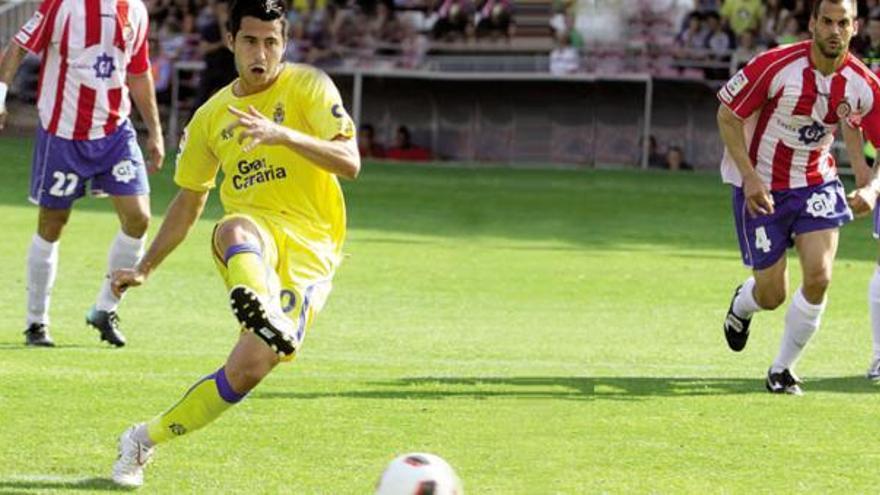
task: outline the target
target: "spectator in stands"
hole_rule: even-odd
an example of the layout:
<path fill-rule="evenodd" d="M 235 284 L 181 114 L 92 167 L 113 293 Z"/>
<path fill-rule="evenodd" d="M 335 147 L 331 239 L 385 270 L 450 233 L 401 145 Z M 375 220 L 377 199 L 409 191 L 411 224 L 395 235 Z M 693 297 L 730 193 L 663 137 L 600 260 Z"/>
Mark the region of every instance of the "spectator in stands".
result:
<path fill-rule="evenodd" d="M 726 24 L 736 37 L 740 36 L 743 32 L 751 30 L 760 30 L 765 9 L 762 0 L 725 0 L 720 11 L 720 15 Z"/>
<path fill-rule="evenodd" d="M 651 135 L 649 139 L 648 167 L 652 168 L 667 169 L 665 154 L 661 153 L 658 148 L 658 143 L 655 136 Z"/>
<path fill-rule="evenodd" d="M 236 69 L 233 53 L 225 46 L 226 39 L 228 12 L 228 6 L 226 0 L 211 0 L 208 4 L 210 8 L 209 14 L 199 29 L 200 39 L 199 50 L 205 63 L 205 69 L 201 75 L 196 102 L 196 107 L 200 106 L 218 90 L 230 83 L 236 77 Z"/>
<path fill-rule="evenodd" d="M 418 161 L 430 161 L 432 158 L 430 150 L 426 148 L 417 146 L 412 143 L 411 135 L 409 130 L 406 126 L 402 125 L 397 128 L 394 146 L 387 150 L 386 157 L 393 160 Z"/>
<path fill-rule="evenodd" d="M 865 31 L 867 35 L 866 45 L 862 51 L 861 57 L 864 62 L 870 69 L 876 73 L 880 70 L 880 15 L 877 15 L 868 21 Z"/>
<path fill-rule="evenodd" d="M 401 21 L 403 29 L 403 39 L 401 43 L 401 56 L 397 66 L 408 69 L 416 69 L 421 67 L 424 62 L 430 43 L 426 35 L 419 31 L 417 27 L 420 21 L 412 16 L 408 16 Z"/>
<path fill-rule="evenodd" d="M 305 62 L 309 57 L 309 53 L 311 46 L 311 40 L 306 36 L 305 21 L 302 17 L 297 17 L 297 19 L 289 25 L 289 33 L 287 45 L 286 44 L 284 59 L 289 62 L 298 63 Z"/>
<path fill-rule="evenodd" d="M 664 165 L 667 170 L 674 171 L 693 171 L 693 166 L 687 163 L 684 159 L 683 150 L 677 146 L 670 146 L 666 153 Z"/>
<path fill-rule="evenodd" d="M 723 0 L 694 0 L 696 10 L 705 15 L 711 12 L 719 12 L 722 6 Z"/>
<path fill-rule="evenodd" d="M 399 45 L 402 41 L 405 35 L 404 28 L 392 5 L 389 0 L 384 0 L 379 2 L 375 6 L 375 16 L 369 21 L 369 35 L 380 43 L 380 46 Z M 385 51 L 380 49 L 380 53 L 388 53 L 389 51 L 386 47 Z"/>
<path fill-rule="evenodd" d="M 677 35 L 674 42 L 676 58 L 687 59 L 696 59 L 700 57 L 704 51 L 704 42 L 708 33 L 705 26 L 703 14 L 698 11 L 692 11 L 687 17 L 685 25 Z"/>
<path fill-rule="evenodd" d="M 470 0 L 438 0 L 439 4 L 435 12 L 436 20 L 433 26 L 433 34 L 435 39 L 451 41 L 470 38 L 473 33 L 473 25 L 471 21 L 473 14 L 473 5 Z"/>
<path fill-rule="evenodd" d="M 723 26 L 720 16 L 717 12 L 711 12 L 706 15 L 707 34 L 704 43 L 704 47 L 708 52 L 711 60 L 718 62 L 729 62 L 734 46 L 733 39 L 730 32 Z M 710 79 L 719 80 L 729 78 L 729 70 L 726 68 L 708 68 L 706 71 L 706 77 Z"/>
<path fill-rule="evenodd" d="M 383 146 L 375 140 L 375 134 L 374 127 L 370 124 L 364 124 L 360 126 L 358 134 L 358 145 L 361 157 L 384 158 L 386 154 Z"/>
<path fill-rule="evenodd" d="M 803 37 L 803 32 L 800 23 L 796 17 L 791 16 L 786 19 L 783 29 L 776 38 L 777 45 L 784 45 L 794 43 L 801 40 Z"/>
<path fill-rule="evenodd" d="M 559 32 L 567 29 L 566 18 L 568 15 L 575 16 L 577 3 L 575 0 L 553 0 L 552 9 L 553 13 L 549 22 L 551 28 L 555 39 Z"/>
<path fill-rule="evenodd" d="M 585 44 L 583 36 L 576 25 L 576 15 L 574 11 L 568 12 L 565 17 L 565 30 L 569 38 L 570 45 L 574 48 L 579 51 L 583 50 Z"/>
<path fill-rule="evenodd" d="M 150 65 L 153 76 L 157 101 L 159 104 L 166 105 L 171 102 L 171 84 L 173 65 L 173 60 L 163 51 L 163 45 L 156 34 L 151 32 L 149 39 L 151 49 L 150 54 Z"/>
<path fill-rule="evenodd" d="M 767 4 L 761 25 L 761 29 L 758 42 L 768 46 L 776 45 L 777 41 L 777 37 L 784 27 L 787 20 L 791 15 L 791 12 L 784 7 L 783 0 L 767 0 Z"/>
<path fill-rule="evenodd" d="M 580 53 L 575 47 L 571 46 L 571 36 L 566 32 L 561 32 L 557 37 L 557 41 L 556 45 L 550 54 L 549 67 L 550 72 L 555 75 L 559 75 L 572 74 L 578 72 L 580 68 Z"/>
<path fill-rule="evenodd" d="M 495 39 L 502 37 L 508 40 L 512 37 L 514 28 L 513 17 L 513 6 L 511 0 L 483 0 L 475 15 L 476 34 L 478 38 L 484 38 L 488 37 Z"/>
<path fill-rule="evenodd" d="M 764 45 L 758 43 L 758 36 L 756 32 L 750 30 L 744 32 L 739 36 L 736 49 L 733 55 L 736 69 L 740 68 L 746 64 L 760 52 L 764 51 L 768 48 Z"/>

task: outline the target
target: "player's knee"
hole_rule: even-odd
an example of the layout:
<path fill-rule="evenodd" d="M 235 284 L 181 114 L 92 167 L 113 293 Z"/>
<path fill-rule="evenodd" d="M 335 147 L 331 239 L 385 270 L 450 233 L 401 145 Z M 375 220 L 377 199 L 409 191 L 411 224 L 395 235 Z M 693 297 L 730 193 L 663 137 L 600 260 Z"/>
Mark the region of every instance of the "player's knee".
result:
<path fill-rule="evenodd" d="M 127 235 L 134 238 L 140 238 L 144 236 L 149 226 L 150 218 L 149 214 L 145 212 L 139 212 L 136 214 L 126 216 L 122 222 L 122 230 Z"/>
<path fill-rule="evenodd" d="M 252 230 L 249 225 L 238 219 L 230 219 L 218 225 L 214 232 L 215 244 L 221 248 L 244 243 L 253 243 L 258 244 L 258 237 Z"/>
<path fill-rule="evenodd" d="M 38 226 L 38 233 L 41 238 L 48 242 L 55 242 L 60 238 L 62 231 L 69 218 L 69 210 L 41 210 L 39 215 Z"/>
<path fill-rule="evenodd" d="M 781 306 L 785 301 L 786 295 L 784 290 L 769 290 L 756 293 L 756 301 L 760 307 L 766 310 L 773 310 Z"/>
<path fill-rule="evenodd" d="M 803 283 L 803 289 L 804 291 L 816 296 L 822 296 L 827 290 L 831 281 L 831 274 L 827 271 L 823 270 L 818 272 L 806 274 Z"/>

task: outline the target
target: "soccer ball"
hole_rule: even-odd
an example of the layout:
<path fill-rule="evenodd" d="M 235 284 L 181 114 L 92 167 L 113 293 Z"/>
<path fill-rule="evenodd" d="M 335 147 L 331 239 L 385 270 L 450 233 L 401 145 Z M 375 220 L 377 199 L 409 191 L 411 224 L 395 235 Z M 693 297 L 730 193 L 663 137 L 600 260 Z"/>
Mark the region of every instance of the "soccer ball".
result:
<path fill-rule="evenodd" d="M 400 456 L 391 461 L 383 473 L 376 488 L 375 495 L 464 495 L 461 483 L 451 466 L 439 456 L 426 453 L 408 453 Z"/>

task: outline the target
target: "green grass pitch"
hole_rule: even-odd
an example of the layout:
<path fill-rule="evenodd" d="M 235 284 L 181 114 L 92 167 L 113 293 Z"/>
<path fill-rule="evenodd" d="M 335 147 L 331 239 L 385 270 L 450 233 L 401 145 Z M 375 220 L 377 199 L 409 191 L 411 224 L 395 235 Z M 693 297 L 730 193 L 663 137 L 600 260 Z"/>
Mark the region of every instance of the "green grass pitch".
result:
<path fill-rule="evenodd" d="M 748 347 L 740 355 L 727 350 L 720 327 L 732 290 L 747 274 L 740 264 L 731 220 L 729 193 L 716 176 L 600 171 L 525 171 L 366 164 L 360 180 L 345 184 L 349 213 L 349 235 L 334 291 L 295 364 L 282 366 L 245 400 L 203 431 L 159 447 L 142 493 L 222 493 L 369 494 L 385 464 L 397 454 L 414 450 L 438 453 L 457 469 L 469 494 L 694 493 L 876 493 L 880 391 L 863 377 L 871 354 L 865 292 L 877 251 L 866 219 L 845 227 L 824 323 L 798 367 L 807 394 L 800 398 L 767 395 L 762 380 L 781 336 L 783 311 L 757 315 Z M 31 142 L 6 138 L 0 141 L 0 220 L 2 227 L 0 286 L 0 493 L 102 493 L 114 489 L 107 480 L 119 433 L 132 422 L 145 420 L 175 402 L 192 382 L 221 366 L 237 334 L 209 254 L 209 230 L 222 211 L 214 198 L 196 229 L 145 286 L 129 295 L 120 311 L 129 346 L 120 350 L 103 347 L 82 319 L 100 284 L 107 248 L 118 227 L 108 202 L 89 199 L 78 205 L 62 239 L 59 278 L 53 297 L 52 328 L 58 349 L 23 348 L 26 249 L 35 227 L 36 210 L 26 202 Z M 153 182 L 154 233 L 173 192 L 171 163 Z M 798 283 L 796 259 L 791 256 L 793 287 Z"/>

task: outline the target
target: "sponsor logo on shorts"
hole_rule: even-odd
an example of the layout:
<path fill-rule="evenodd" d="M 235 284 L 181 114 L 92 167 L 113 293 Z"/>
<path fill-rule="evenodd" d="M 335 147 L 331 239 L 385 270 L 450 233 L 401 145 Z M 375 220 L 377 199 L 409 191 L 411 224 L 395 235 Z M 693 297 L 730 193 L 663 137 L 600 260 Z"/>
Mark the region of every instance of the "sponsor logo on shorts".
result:
<path fill-rule="evenodd" d="M 117 182 L 119 182 L 127 184 L 136 178 L 137 176 L 136 166 L 129 160 L 125 160 L 113 166 L 111 173 Z"/>
<path fill-rule="evenodd" d="M 806 212 L 816 218 L 833 218 L 838 216 L 836 209 L 838 201 L 838 194 L 833 190 L 828 189 L 815 192 L 807 199 L 806 206 Z"/>

